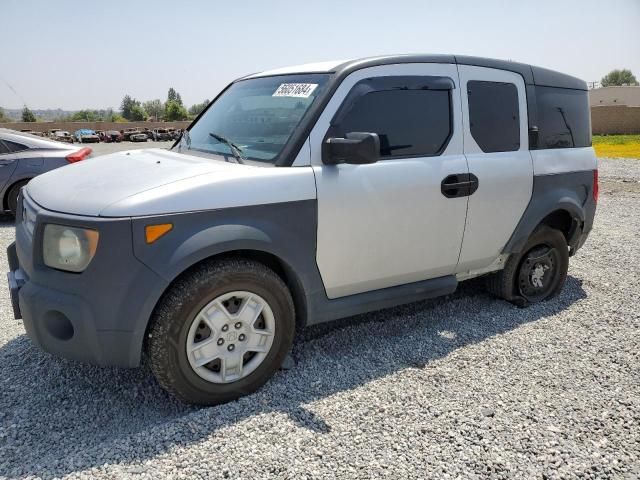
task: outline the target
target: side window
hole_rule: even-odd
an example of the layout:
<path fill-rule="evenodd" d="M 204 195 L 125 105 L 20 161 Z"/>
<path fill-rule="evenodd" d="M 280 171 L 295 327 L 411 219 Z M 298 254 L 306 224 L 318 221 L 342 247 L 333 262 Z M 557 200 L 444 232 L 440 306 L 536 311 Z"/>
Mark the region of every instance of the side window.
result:
<path fill-rule="evenodd" d="M 350 102 L 349 97 L 345 100 L 346 112 L 338 112 L 339 119 L 331 127 L 328 136 L 341 137 L 350 132 L 369 132 L 378 134 L 380 141 L 380 155 L 384 158 L 439 155 L 444 150 L 452 133 L 452 121 L 450 91 L 453 86 L 452 80 L 441 77 L 396 77 L 384 77 L 384 80 L 370 79 L 354 87 L 352 91 L 359 92 Z"/>
<path fill-rule="evenodd" d="M 11 153 L 17 152 L 28 149 L 28 147 L 22 144 L 6 140 L 3 140 L 3 142 L 6 147 L 9 151 Z"/>
<path fill-rule="evenodd" d="M 0 155 L 10 153 L 10 152 L 9 148 L 5 146 L 4 142 L 1 139 L 0 141 Z"/>
<path fill-rule="evenodd" d="M 470 132 L 477 144 L 485 153 L 496 152 L 514 151 L 520 149 L 520 130 L 518 92 L 515 84 L 485 81 L 468 81 L 467 86 Z"/>
<path fill-rule="evenodd" d="M 591 146 L 591 129 L 588 96 L 587 91 L 536 86 L 537 119 L 539 132 L 538 137 L 538 149 L 585 147 Z"/>

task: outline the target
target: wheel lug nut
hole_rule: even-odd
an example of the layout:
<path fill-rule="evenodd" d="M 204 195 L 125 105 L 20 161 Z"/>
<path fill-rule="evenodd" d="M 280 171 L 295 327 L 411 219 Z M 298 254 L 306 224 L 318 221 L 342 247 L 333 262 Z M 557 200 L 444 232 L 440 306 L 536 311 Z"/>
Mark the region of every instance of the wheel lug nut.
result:
<path fill-rule="evenodd" d="M 233 351 L 235 348 L 234 344 L 231 344 L 227 346 L 228 350 L 229 351 Z"/>
<path fill-rule="evenodd" d="M 228 329 L 229 328 L 227 324 L 225 324 L 222 328 L 221 330 L 224 332 L 226 332 Z"/>
<path fill-rule="evenodd" d="M 240 329 L 242 327 L 242 323 L 240 322 L 236 322 L 235 324 L 235 328 L 238 329 Z"/>
<path fill-rule="evenodd" d="M 219 338 L 217 341 L 217 345 L 223 345 L 224 341 L 224 339 L 223 338 Z"/>
<path fill-rule="evenodd" d="M 240 334 L 239 336 L 239 340 L 242 341 L 244 341 L 246 337 L 244 334 Z"/>

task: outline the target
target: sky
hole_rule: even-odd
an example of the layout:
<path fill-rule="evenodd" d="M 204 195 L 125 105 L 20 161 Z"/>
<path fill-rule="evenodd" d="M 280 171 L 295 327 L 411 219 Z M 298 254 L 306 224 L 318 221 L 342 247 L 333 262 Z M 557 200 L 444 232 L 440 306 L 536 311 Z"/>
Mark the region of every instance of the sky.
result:
<path fill-rule="evenodd" d="M 250 73 L 294 64 L 397 53 L 443 53 L 472 55 L 514 60 L 558 70 L 594 82 L 614 68 L 630 68 L 640 79 L 640 0 L 457 0 L 453 1 L 405 0 L 324 0 L 308 1 L 270 0 L 256 1 L 155 0 L 88 2 L 84 0 L 0 0 L 0 108 L 20 108 L 26 103 L 31 109 L 60 108 L 64 110 L 118 108 L 125 93 L 141 101 L 157 98 L 165 100 L 170 86 L 178 90 L 187 106 L 212 98 L 231 80 Z"/>

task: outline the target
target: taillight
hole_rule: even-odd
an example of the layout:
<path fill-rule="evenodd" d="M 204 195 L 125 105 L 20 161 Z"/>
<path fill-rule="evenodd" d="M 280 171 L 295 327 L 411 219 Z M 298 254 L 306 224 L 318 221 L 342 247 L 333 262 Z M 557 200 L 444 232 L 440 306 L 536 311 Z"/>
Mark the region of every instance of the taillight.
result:
<path fill-rule="evenodd" d="M 92 148 L 85 147 L 73 153 L 66 156 L 66 158 L 70 163 L 74 163 L 82 160 L 89 156 L 92 152 Z"/>
<path fill-rule="evenodd" d="M 599 201 L 598 200 L 599 192 L 598 175 L 598 171 L 596 168 L 593 172 L 593 197 L 595 202 Z"/>

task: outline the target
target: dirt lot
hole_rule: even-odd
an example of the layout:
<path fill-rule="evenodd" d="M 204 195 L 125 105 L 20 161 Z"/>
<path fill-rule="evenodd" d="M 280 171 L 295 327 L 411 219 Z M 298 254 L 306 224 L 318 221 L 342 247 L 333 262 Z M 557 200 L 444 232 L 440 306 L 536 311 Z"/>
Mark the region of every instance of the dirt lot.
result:
<path fill-rule="evenodd" d="M 294 346 L 295 368 L 282 371 L 258 393 L 223 406 L 199 409 L 183 406 L 162 392 L 147 371 L 94 367 L 52 357 L 32 346 L 20 322 L 13 320 L 6 285 L 0 281 L 0 477 L 161 478 L 640 478 L 640 160 L 602 160 L 600 169 L 601 194 L 595 227 L 585 247 L 571 261 L 567 285 L 558 298 L 523 310 L 487 295 L 476 280 L 462 285 L 456 294 L 309 329 Z M 0 223 L 0 248 L 13 240 L 13 223 L 7 218 Z M 4 255 L 0 268 L 8 270 Z"/>

